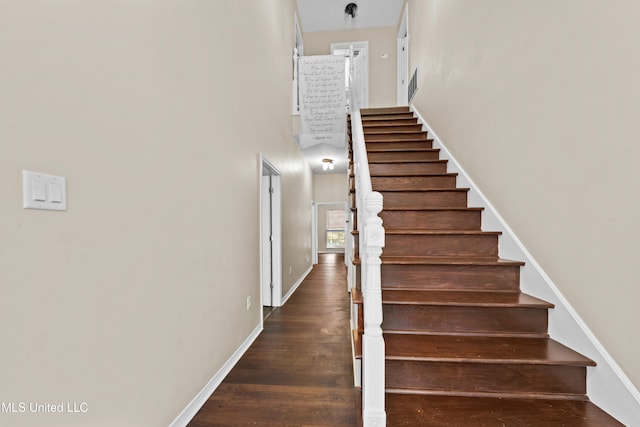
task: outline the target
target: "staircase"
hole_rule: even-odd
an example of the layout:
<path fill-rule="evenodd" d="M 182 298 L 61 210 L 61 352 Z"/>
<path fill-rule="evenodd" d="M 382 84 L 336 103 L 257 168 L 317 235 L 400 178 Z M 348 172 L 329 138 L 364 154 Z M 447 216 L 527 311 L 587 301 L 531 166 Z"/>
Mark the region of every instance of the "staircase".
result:
<path fill-rule="evenodd" d="M 439 159 L 439 153 L 407 107 L 361 110 L 373 189 L 384 196 L 384 208 L 380 215 L 387 235 L 381 265 L 384 337 L 386 346 L 386 409 L 388 426 L 616 426 L 622 425 L 588 400 L 586 393 L 586 367 L 596 365 L 593 361 L 549 338 L 547 331 L 550 303 L 520 292 L 519 275 L 522 262 L 500 259 L 498 252 L 499 233 L 481 230 L 481 208 L 467 208 L 467 188 L 456 188 L 456 174 L 447 173 L 447 162 Z M 352 291 L 353 302 L 359 305 L 358 328 L 353 334 L 357 357 L 361 356 L 362 312 L 362 294 L 356 289 Z M 354 264 L 360 263 L 356 247 Z"/>

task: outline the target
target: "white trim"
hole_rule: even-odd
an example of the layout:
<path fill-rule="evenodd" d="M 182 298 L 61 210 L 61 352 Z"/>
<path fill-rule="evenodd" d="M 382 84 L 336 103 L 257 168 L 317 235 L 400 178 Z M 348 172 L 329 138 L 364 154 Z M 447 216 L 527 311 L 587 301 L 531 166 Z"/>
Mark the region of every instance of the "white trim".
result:
<path fill-rule="evenodd" d="M 298 16 L 296 11 L 294 12 L 294 43 L 299 55 L 302 56 L 304 55 L 304 44 L 302 32 L 300 25 Z"/>
<path fill-rule="evenodd" d="M 433 139 L 433 147 L 441 149 L 441 159 L 448 159 L 448 172 L 458 172 L 458 185 L 469 188 L 469 206 L 484 207 L 482 223 L 483 229 L 501 231 L 502 235 L 499 241 L 500 257 L 524 261 L 525 265 L 521 271 L 521 287 L 523 291 L 553 303 L 556 307 L 549 312 L 549 334 L 553 338 L 594 360 L 598 366 L 588 369 L 587 386 L 589 397 L 594 403 L 629 427 L 640 427 L 640 393 L 553 282 L 540 266 L 500 215 L 444 145 L 441 140 L 412 104 L 413 111 Z"/>
<path fill-rule="evenodd" d="M 408 2 L 405 6 L 400 23 L 397 38 L 397 105 L 407 105 L 409 77 L 409 33 Z M 405 54 L 401 54 L 402 44 L 405 44 Z M 402 42 L 406 37 L 406 43 Z M 405 75 L 401 75 L 403 69 Z M 402 63 L 404 59 L 404 64 Z"/>
<path fill-rule="evenodd" d="M 187 425 L 206 402 L 252 344 L 257 338 L 262 331 L 262 325 L 258 325 L 245 341 L 243 342 L 233 354 L 215 374 L 202 389 L 173 421 L 169 427 L 183 427 Z"/>
<path fill-rule="evenodd" d="M 308 268 L 300 277 L 292 287 L 282 299 L 282 305 L 284 305 L 302 283 L 308 275 L 312 270 L 314 266 L 309 266 Z"/>
<path fill-rule="evenodd" d="M 318 246 L 317 223 L 317 204 L 312 200 L 312 265 L 318 264 L 319 260 L 318 259 Z"/>
<path fill-rule="evenodd" d="M 298 94 L 299 94 L 298 63 L 300 57 L 304 55 L 304 50 L 303 39 L 298 17 L 297 12 L 294 12 L 294 46 L 292 58 L 293 64 L 292 89 L 292 115 L 299 116 L 300 112 Z"/>
<path fill-rule="evenodd" d="M 273 303 L 273 307 L 279 307 L 283 304 L 282 299 L 282 213 L 282 182 L 280 172 L 277 171 L 278 175 L 273 176 L 273 185 L 275 189 L 272 208 L 274 221 L 273 224 L 274 229 L 273 231 L 275 238 L 274 251 L 273 268 L 274 272 Z"/>

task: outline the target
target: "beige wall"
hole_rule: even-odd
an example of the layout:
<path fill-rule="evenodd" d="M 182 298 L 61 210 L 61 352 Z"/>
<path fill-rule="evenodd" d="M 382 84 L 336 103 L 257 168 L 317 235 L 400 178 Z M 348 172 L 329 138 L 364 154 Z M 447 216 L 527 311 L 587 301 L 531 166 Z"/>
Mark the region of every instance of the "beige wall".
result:
<path fill-rule="evenodd" d="M 286 162 L 280 161 L 283 174 L 282 193 L 282 212 L 281 225 L 283 246 L 282 251 L 282 296 L 287 294 L 312 265 L 312 213 L 313 187 L 314 177 L 307 163 L 302 161 L 297 146 L 290 146 L 290 159 Z M 286 140 L 290 141 L 292 135 L 288 135 Z"/>
<path fill-rule="evenodd" d="M 310 265 L 312 175 L 291 137 L 291 50 L 293 46 L 294 0 L 144 1 L 0 0 L 0 195 L 0 333 L 2 337 L 0 402 L 88 402 L 87 414 L 0 414 L 1 425 L 94 426 L 167 426 L 259 324 L 259 151 L 282 171 L 284 219 L 283 264 L 294 269 L 283 285 L 285 292 Z M 69 205 L 68 212 L 22 210 L 21 173 L 23 169 L 67 176 Z M 246 296 L 253 296 L 253 309 L 245 311 Z"/>
<path fill-rule="evenodd" d="M 303 32 L 304 50 L 304 55 L 326 55 L 331 53 L 330 43 L 368 41 L 369 51 L 369 106 L 372 107 L 396 105 L 396 82 L 397 62 L 396 57 L 397 31 L 396 27 L 379 27 L 375 28 L 342 31 L 308 32 Z M 380 57 L 384 54 L 388 55 L 387 60 Z"/>
<path fill-rule="evenodd" d="M 318 174 L 314 175 L 314 202 L 347 202 L 348 198 L 348 182 L 346 173 L 340 173 L 338 174 Z"/>
<path fill-rule="evenodd" d="M 638 338 L 640 289 L 637 264 L 640 229 L 638 225 L 640 170 L 640 129 L 637 118 L 640 106 L 638 39 L 637 23 L 640 19 L 640 3 L 621 0 L 604 2 L 595 0 L 531 1 L 490 0 L 479 2 L 456 0 L 409 0 L 411 70 L 419 66 L 419 87 L 414 103 L 565 296 L 636 386 L 640 386 L 640 342 Z"/>
<path fill-rule="evenodd" d="M 345 204 L 348 200 L 348 181 L 346 173 L 339 174 L 318 174 L 314 175 L 314 201 L 319 204 L 317 208 L 317 225 L 318 247 L 318 252 L 344 252 L 344 249 L 337 250 L 335 249 L 327 249 L 326 244 L 326 212 L 329 210 L 345 210 Z M 325 203 L 341 202 L 339 204 L 325 204 Z"/>

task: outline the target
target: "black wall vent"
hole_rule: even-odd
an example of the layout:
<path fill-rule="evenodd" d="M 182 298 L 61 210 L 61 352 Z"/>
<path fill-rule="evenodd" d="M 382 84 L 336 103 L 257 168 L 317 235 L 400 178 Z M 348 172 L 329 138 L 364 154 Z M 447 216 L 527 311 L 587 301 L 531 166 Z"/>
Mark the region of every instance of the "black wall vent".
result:
<path fill-rule="evenodd" d="M 416 68 L 410 80 L 408 87 L 408 102 L 410 103 L 417 90 L 417 68 Z"/>

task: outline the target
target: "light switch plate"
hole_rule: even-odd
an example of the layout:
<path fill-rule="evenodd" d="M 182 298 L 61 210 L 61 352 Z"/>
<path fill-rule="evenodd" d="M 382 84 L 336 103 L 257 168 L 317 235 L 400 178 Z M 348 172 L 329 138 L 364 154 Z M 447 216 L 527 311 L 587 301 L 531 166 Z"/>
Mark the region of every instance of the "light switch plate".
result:
<path fill-rule="evenodd" d="M 66 178 L 64 177 L 56 176 L 35 172 L 23 170 L 23 207 L 30 209 L 52 210 L 63 211 L 67 209 Z"/>

